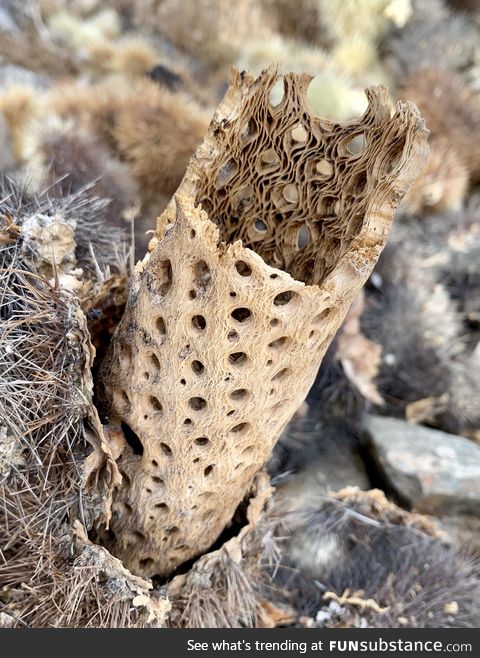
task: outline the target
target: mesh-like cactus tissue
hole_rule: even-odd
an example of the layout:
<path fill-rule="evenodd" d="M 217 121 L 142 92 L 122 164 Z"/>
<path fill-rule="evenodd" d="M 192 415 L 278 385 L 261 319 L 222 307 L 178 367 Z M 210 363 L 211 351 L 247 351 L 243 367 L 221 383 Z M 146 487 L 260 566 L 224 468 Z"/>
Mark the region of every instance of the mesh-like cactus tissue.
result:
<path fill-rule="evenodd" d="M 427 131 L 414 106 L 399 103 L 392 116 L 384 88 L 369 89 L 369 107 L 362 118 L 341 125 L 312 116 L 305 98 L 310 76 L 290 74 L 283 78 L 283 99 L 274 98 L 278 85 L 276 70 L 267 70 L 257 79 L 237 72 L 175 196 L 159 220 L 151 252 L 135 268 L 125 314 L 114 338 L 102 370 L 102 393 L 110 424 L 121 427 L 126 440 L 118 464 L 124 478 L 114 501 L 108 546 L 135 574 L 165 576 L 212 545 L 230 520 L 285 426 L 307 394 L 322 359 L 351 302 L 371 272 L 386 241 L 395 209 L 425 160 Z"/>

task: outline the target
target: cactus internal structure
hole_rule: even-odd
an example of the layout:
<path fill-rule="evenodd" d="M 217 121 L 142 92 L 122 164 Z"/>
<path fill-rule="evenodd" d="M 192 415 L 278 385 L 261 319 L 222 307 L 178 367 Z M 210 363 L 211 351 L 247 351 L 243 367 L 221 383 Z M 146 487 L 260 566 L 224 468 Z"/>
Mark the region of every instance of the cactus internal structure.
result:
<path fill-rule="evenodd" d="M 106 545 L 135 574 L 166 577 L 185 562 L 201 554 L 211 547 L 231 520 L 283 430 L 309 391 L 321 362 L 352 301 L 371 272 L 385 244 L 396 207 L 410 187 L 425 160 L 427 131 L 414 105 L 398 103 L 393 115 L 383 87 L 367 89 L 368 108 L 361 118 L 340 124 L 313 116 L 305 96 L 311 76 L 290 73 L 280 80 L 276 69 L 268 69 L 257 80 L 244 72 L 235 72 L 229 88 L 172 201 L 160 217 L 150 251 L 134 270 L 125 314 L 115 334 L 101 372 L 100 396 L 111 426 L 122 430 L 125 440 L 118 464 L 124 480 L 116 493 Z"/>

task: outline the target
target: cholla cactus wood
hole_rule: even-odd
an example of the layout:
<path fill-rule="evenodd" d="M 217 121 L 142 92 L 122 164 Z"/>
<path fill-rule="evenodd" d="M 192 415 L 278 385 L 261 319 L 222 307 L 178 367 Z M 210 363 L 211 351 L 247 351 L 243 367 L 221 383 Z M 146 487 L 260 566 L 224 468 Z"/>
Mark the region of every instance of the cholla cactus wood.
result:
<path fill-rule="evenodd" d="M 321 361 L 352 300 L 369 275 L 385 243 L 396 206 L 407 191 L 425 159 L 427 130 L 413 105 L 399 103 L 392 117 L 384 88 L 368 89 L 369 108 L 361 119 L 340 125 L 312 116 L 305 98 L 310 76 L 285 75 L 282 101 L 273 104 L 277 73 L 269 69 L 256 80 L 244 73 L 235 73 L 230 88 L 215 115 L 207 135 L 192 160 L 176 196 L 160 218 L 151 253 L 135 268 L 126 310 L 102 370 L 102 393 L 111 424 L 122 427 L 126 441 L 118 463 L 124 478 L 114 503 L 108 546 L 137 574 L 166 576 L 184 562 L 208 549 L 227 525 L 289 419 L 306 396 Z"/>

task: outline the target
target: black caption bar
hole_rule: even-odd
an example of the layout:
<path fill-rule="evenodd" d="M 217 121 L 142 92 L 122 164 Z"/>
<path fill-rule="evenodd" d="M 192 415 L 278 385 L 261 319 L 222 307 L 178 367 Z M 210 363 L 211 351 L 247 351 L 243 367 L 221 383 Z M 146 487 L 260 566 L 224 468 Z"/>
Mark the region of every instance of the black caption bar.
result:
<path fill-rule="evenodd" d="M 479 655 L 480 645 L 480 629 L 294 629 L 265 630 L 261 629 L 188 629 L 176 630 L 166 629 L 130 630 L 122 629 L 102 630 L 80 629 L 5 629 L 0 631 L 0 645 L 2 656 L 24 655 L 28 652 L 52 657 L 57 655 L 69 658 L 77 653 L 87 658 L 92 655 L 105 657 L 127 655 L 131 658 L 143 658 L 142 653 L 148 651 L 150 656 L 170 658 L 191 658 L 219 656 L 241 657 L 265 656 L 270 658 L 297 656 L 317 657 L 394 656 L 470 656 Z"/>

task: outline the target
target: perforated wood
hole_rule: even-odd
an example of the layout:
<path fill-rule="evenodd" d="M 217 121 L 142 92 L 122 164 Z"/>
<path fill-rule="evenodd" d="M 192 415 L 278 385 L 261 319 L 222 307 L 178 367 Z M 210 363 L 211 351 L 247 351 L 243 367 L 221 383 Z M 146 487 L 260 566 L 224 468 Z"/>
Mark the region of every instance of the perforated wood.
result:
<path fill-rule="evenodd" d="M 385 242 L 395 208 L 413 180 L 426 155 L 426 130 L 414 106 L 399 104 L 392 118 L 383 89 L 367 91 L 370 104 L 364 117 L 343 126 L 312 117 L 304 99 L 308 76 L 286 75 L 284 100 L 274 108 L 269 99 L 277 74 L 269 70 L 256 80 L 238 72 L 187 172 L 176 198 L 161 216 L 153 249 L 136 268 L 125 315 L 113 340 L 102 375 L 111 421 L 123 423 L 127 444 L 118 462 L 125 482 L 117 494 L 111 528 L 111 548 L 135 573 L 167 575 L 183 562 L 207 550 L 225 528 L 285 426 L 309 390 L 323 356 L 354 297 L 370 273 Z M 360 141 L 360 153 L 350 153 Z"/>

